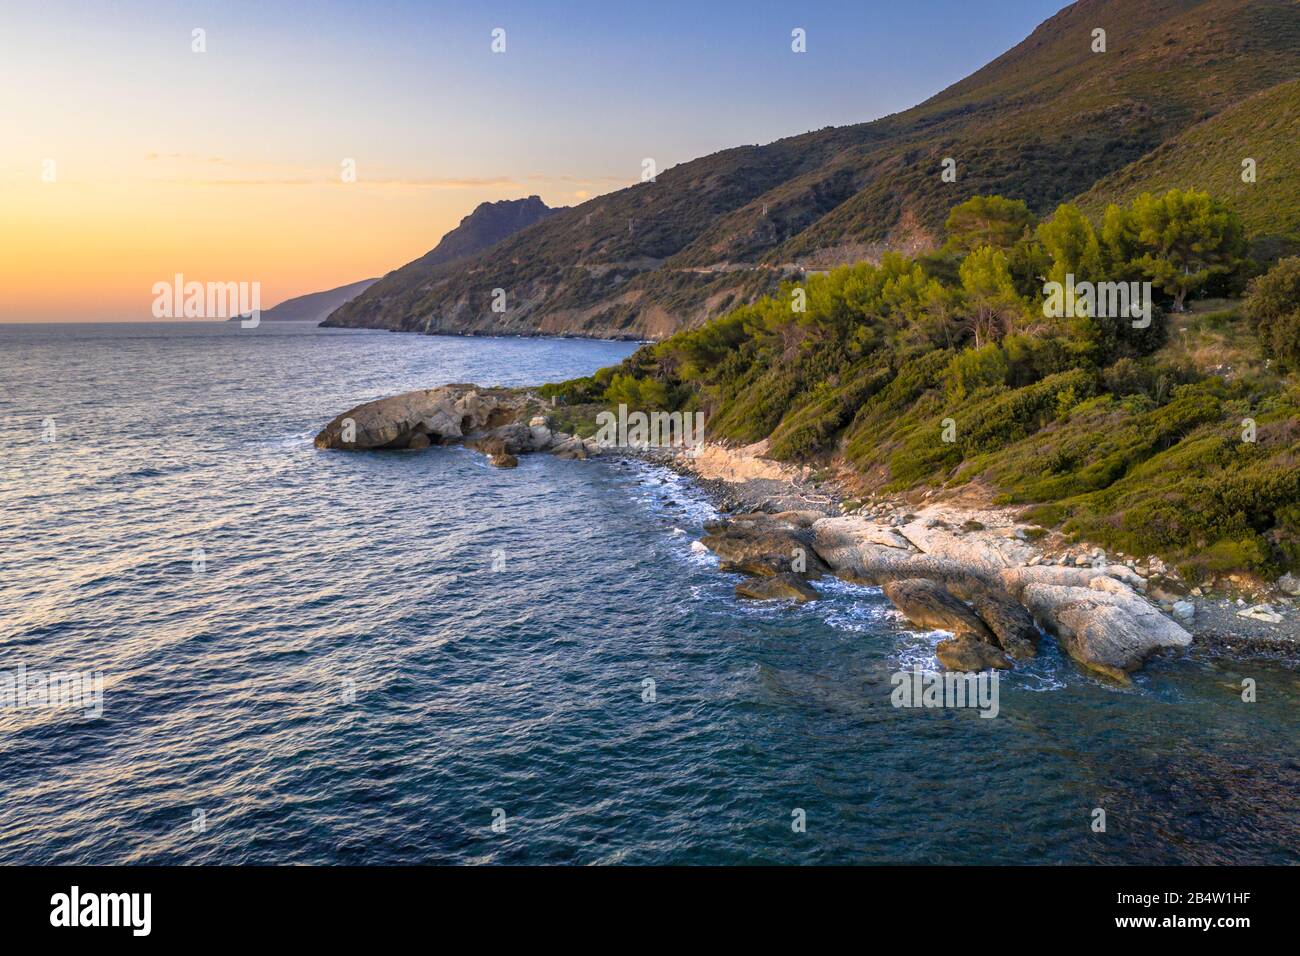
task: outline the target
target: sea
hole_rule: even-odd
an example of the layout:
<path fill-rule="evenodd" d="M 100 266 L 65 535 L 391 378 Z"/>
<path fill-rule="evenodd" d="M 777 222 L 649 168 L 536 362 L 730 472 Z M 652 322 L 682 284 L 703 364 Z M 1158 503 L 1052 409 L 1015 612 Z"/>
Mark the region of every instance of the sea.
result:
<path fill-rule="evenodd" d="M 713 556 L 692 547 L 716 511 L 692 480 L 647 463 L 613 457 L 571 462 L 536 454 L 503 471 L 465 448 L 363 453 L 317 451 L 311 439 L 336 414 L 375 397 L 453 382 L 519 386 L 576 377 L 623 360 L 633 344 L 570 339 L 443 337 L 318 328 L 306 323 L 200 323 L 0 325 L 0 862 L 39 864 L 1119 864 L 1300 862 L 1298 710 L 1300 677 L 1289 662 L 1221 656 L 1204 649 L 1151 664 L 1123 689 L 1082 674 L 1047 638 L 1037 661 L 999 677 L 995 707 L 897 706 L 900 682 L 934 669 L 938 633 L 912 629 L 875 588 L 821 581 L 822 599 L 802 606 L 743 602 Z"/>

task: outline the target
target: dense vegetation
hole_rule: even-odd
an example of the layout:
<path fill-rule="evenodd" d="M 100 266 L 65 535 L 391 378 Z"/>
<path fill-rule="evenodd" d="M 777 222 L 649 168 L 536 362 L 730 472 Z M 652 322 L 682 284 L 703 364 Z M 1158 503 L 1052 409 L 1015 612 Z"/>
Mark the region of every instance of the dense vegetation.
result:
<path fill-rule="evenodd" d="M 1243 567 L 1269 573 L 1300 565 L 1300 294 L 1300 259 L 1283 260 L 1267 273 L 1244 255 L 1243 232 L 1234 211 L 1204 193 L 1171 191 L 1162 196 L 1141 195 L 1126 207 L 1110 206 L 1096 223 L 1068 203 L 1040 223 L 1023 202 L 977 196 L 951 210 L 944 249 L 914 259 L 895 254 L 782 285 L 777 293 L 638 351 L 621 365 L 545 389 L 565 409 L 592 403 L 706 411 L 710 438 L 744 444 L 768 438 L 770 456 L 840 466 L 863 490 L 908 491 L 922 486 L 952 488 L 977 481 L 1002 503 L 1025 505 L 1030 519 L 1132 554 L 1157 554 L 1179 563 L 1194 579 Z M 1157 303 L 1149 326 L 1081 307 L 1074 316 L 1044 314 L 1044 281 L 1063 281 L 1067 273 L 1077 281 L 1150 280 Z M 1207 307 L 1210 296 L 1228 300 L 1229 309 Z"/>

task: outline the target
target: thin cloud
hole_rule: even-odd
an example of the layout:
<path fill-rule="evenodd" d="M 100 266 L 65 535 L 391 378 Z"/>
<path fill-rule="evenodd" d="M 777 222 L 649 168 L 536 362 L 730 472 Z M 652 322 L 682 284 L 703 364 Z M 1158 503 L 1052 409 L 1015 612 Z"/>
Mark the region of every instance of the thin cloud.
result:
<path fill-rule="evenodd" d="M 275 187 L 352 185 L 373 188 L 428 190 L 522 189 L 531 184 L 553 184 L 573 187 L 571 193 L 581 198 L 628 184 L 632 181 L 625 177 L 535 173 L 518 176 L 451 177 L 367 176 L 363 165 L 354 182 L 344 183 L 339 172 L 331 167 L 327 173 L 317 166 L 308 167 L 298 164 L 232 160 L 222 157 L 179 152 L 151 152 L 145 155 L 146 162 L 152 164 L 172 163 L 197 167 L 216 166 L 231 171 L 231 175 L 216 177 L 194 176 L 150 177 L 151 181 L 169 185 L 215 187 Z"/>
<path fill-rule="evenodd" d="M 518 179 L 505 177 L 489 178 L 420 178 L 369 178 L 359 175 L 355 182 L 345 183 L 336 175 L 328 177 L 257 178 L 164 180 L 165 182 L 195 186 L 279 186 L 334 185 L 449 190 L 495 188 L 522 188 L 522 183 Z"/>

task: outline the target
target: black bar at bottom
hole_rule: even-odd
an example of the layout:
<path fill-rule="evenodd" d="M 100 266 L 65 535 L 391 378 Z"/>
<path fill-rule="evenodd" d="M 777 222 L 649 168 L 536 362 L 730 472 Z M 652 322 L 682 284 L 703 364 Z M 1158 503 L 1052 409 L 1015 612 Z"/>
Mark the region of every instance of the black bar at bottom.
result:
<path fill-rule="evenodd" d="M 1071 868 L 987 867 L 965 868 L 881 867 L 859 869 L 721 868 L 177 868 L 0 868 L 0 919 L 10 940 L 31 934 L 78 937 L 79 942 L 112 937 L 128 944 L 150 940 L 215 944 L 248 940 L 336 944 L 460 927 L 494 941 L 517 934 L 535 943 L 551 936 L 606 938 L 610 930 L 655 936 L 684 919 L 764 935 L 764 923 L 815 918 L 820 930 L 840 922 L 860 934 L 907 926 L 937 932 L 1000 922 L 1069 939 L 1157 935 L 1182 939 L 1192 934 L 1227 943 L 1252 930 L 1283 930 L 1294 923 L 1296 870 L 1287 868 Z M 115 926 L 85 926 L 86 922 L 117 922 Z"/>

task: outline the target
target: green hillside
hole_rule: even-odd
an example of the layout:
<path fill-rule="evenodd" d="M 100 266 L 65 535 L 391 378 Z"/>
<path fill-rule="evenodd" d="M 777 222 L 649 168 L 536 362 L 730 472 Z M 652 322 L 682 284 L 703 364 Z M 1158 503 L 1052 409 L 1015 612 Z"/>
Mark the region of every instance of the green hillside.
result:
<path fill-rule="evenodd" d="M 1085 211 L 1098 216 L 1107 204 L 1128 202 L 1142 192 L 1162 193 L 1171 188 L 1196 188 L 1226 198 L 1239 213 L 1249 234 L 1255 239 L 1259 257 L 1273 257 L 1300 251 L 1300 79 L 1266 90 L 1194 126 L 1141 159 L 1099 181 L 1076 201 Z M 1256 161 L 1256 182 L 1242 181 L 1242 159 L 1249 157 Z"/>
<path fill-rule="evenodd" d="M 573 421 L 597 406 L 704 412 L 709 439 L 743 445 L 766 440 L 771 458 L 832 469 L 857 492 L 969 494 L 1026 509 L 1028 519 L 1132 555 L 1159 554 L 1198 583 L 1242 568 L 1270 575 L 1300 563 L 1300 259 L 1285 259 L 1270 272 L 1267 297 L 1246 282 L 1252 270 L 1240 220 L 1223 202 L 1204 194 L 1144 196 L 1093 224 L 1074 207 L 1063 206 L 1036 227 L 1023 204 L 976 200 L 950 220 L 954 251 L 911 258 L 896 253 L 815 276 L 633 353 L 622 365 L 544 389 Z M 1147 324 L 1106 308 L 1061 315 L 1046 308 L 1042 274 L 1057 279 L 1068 273 L 1090 282 L 1152 280 L 1158 293 Z M 1017 225 L 995 246 L 968 241 L 992 216 Z M 1247 291 L 1247 301 L 1203 298 Z M 1184 294 L 1192 309 L 1173 312 Z"/>
<path fill-rule="evenodd" d="M 331 316 L 331 323 L 434 332 L 564 333 L 659 338 L 772 290 L 783 277 L 844 262 L 878 258 L 885 249 L 922 250 L 935 244 L 948 208 L 973 194 L 997 193 L 1022 199 L 1040 216 L 1231 105 L 1300 74 L 1300 17 L 1292 0 L 1080 0 L 1040 25 L 1026 40 L 977 72 L 912 109 L 868 123 L 811 132 L 772 143 L 726 150 L 663 171 L 657 178 L 562 211 L 460 264 L 411 270 L 381 282 Z M 944 184 L 939 175 L 943 157 L 956 159 L 958 180 Z M 493 287 L 508 290 L 507 312 L 491 311 Z M 1107 52 L 1092 53 L 1092 29 L 1107 29 Z"/>

